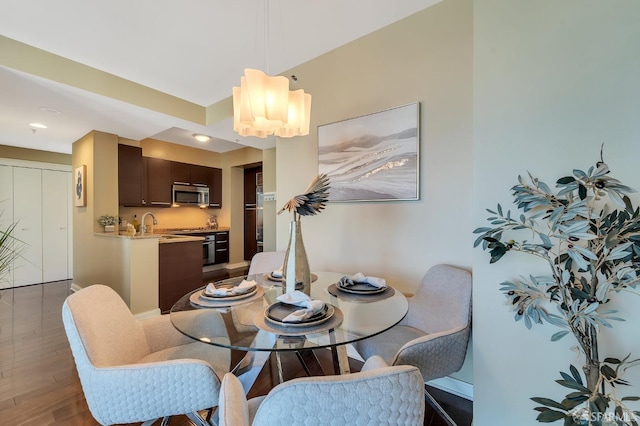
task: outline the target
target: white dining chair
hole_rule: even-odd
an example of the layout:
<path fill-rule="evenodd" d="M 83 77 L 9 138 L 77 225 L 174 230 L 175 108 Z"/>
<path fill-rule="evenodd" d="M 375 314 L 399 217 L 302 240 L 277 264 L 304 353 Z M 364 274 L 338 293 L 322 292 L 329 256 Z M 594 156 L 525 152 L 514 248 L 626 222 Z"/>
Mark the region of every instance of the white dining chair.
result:
<path fill-rule="evenodd" d="M 112 288 L 102 285 L 92 285 L 73 294 L 66 299 L 62 307 L 63 322 L 89 409 L 94 418 L 102 425 L 139 422 L 149 425 L 161 417 L 164 425 L 170 416 L 183 414 L 199 425 L 210 424 L 208 420 L 201 417 L 198 412 L 217 406 L 221 377 L 229 371 L 230 355 L 229 350 L 198 342 L 183 335 L 172 326 L 168 314 L 143 320 L 136 320 L 125 303 Z M 208 328 L 213 335 L 227 336 L 223 321 L 213 321 L 211 314 L 203 316 L 194 311 L 192 320 Z"/>
<path fill-rule="evenodd" d="M 315 377 L 294 379 L 277 385 L 265 396 L 247 400 L 240 382 L 235 376 L 228 374 L 223 378 L 219 403 L 219 426 L 228 426 L 293 425 L 322 426 L 331 424 L 340 425 L 375 425 L 388 424 L 414 426 L 423 424 L 425 405 L 422 388 L 423 380 L 418 369 L 412 366 L 400 366 L 390 367 L 379 357 L 373 357 L 366 361 L 360 372 L 344 375 Z"/>
<path fill-rule="evenodd" d="M 282 267 L 284 263 L 285 253 L 284 251 L 275 251 L 271 252 L 259 252 L 254 255 L 251 260 L 248 272 L 249 275 L 263 273 L 271 272 Z"/>
<path fill-rule="evenodd" d="M 408 313 L 399 324 L 387 331 L 376 336 L 356 342 L 354 346 L 360 355 L 365 359 L 374 355 L 380 355 L 389 365 L 412 365 L 419 368 L 425 382 L 446 376 L 461 369 L 466 355 L 471 326 L 471 306 L 472 284 L 471 272 L 448 265 L 436 265 L 428 270 L 414 296 L 408 299 L 409 303 Z M 456 425 L 450 417 L 427 391 L 425 386 L 425 397 L 443 419 L 451 425 Z"/>

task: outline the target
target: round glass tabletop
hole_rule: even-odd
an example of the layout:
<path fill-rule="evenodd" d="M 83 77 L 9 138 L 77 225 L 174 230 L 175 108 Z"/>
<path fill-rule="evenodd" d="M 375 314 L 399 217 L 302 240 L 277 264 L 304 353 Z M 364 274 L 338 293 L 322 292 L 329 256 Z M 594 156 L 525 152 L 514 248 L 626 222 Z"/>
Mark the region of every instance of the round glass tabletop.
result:
<path fill-rule="evenodd" d="M 214 298 L 202 296 L 203 287 L 187 294 L 175 303 L 170 312 L 170 319 L 177 330 L 192 338 L 210 344 L 245 351 L 280 351 L 321 348 L 347 344 L 376 335 L 396 325 L 408 312 L 408 302 L 402 293 L 390 287 L 387 291 L 368 294 L 343 292 L 334 286 L 344 274 L 331 272 L 316 272 L 317 278 L 311 285 L 311 298 L 321 300 L 331 306 L 331 315 L 326 321 L 314 319 L 307 324 L 284 324 L 272 321 L 265 313 L 282 293 L 280 283 L 272 280 L 265 274 L 250 275 L 216 282 L 216 287 L 239 284 L 243 279 L 257 281 L 258 291 L 249 292 L 247 297 Z"/>

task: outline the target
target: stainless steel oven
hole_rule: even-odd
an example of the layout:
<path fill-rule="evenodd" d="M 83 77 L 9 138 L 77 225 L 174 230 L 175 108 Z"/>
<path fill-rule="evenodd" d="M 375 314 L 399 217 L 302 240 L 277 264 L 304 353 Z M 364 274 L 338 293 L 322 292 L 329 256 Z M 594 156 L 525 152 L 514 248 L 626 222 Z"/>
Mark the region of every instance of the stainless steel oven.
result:
<path fill-rule="evenodd" d="M 210 265 L 215 263 L 215 255 L 216 251 L 215 242 L 216 237 L 214 233 L 206 236 L 203 242 L 203 265 Z"/>

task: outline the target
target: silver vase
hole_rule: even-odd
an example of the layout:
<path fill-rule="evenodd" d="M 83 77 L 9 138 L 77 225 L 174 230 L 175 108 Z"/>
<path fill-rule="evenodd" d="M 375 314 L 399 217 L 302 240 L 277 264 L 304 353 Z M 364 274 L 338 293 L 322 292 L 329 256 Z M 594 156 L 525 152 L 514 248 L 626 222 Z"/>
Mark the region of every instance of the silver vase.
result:
<path fill-rule="evenodd" d="M 283 293 L 290 293 L 297 289 L 303 291 L 305 294 L 310 295 L 311 274 L 307 256 L 304 246 L 302 236 L 300 219 L 290 222 L 290 237 L 288 246 L 285 257 L 283 269 Z"/>

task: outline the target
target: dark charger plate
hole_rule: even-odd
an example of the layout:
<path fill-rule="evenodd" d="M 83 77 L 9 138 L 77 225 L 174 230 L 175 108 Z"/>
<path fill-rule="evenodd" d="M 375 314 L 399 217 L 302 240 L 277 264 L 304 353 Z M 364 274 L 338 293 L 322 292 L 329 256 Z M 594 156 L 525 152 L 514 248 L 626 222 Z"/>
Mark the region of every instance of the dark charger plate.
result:
<path fill-rule="evenodd" d="M 303 308 L 298 306 L 277 302 L 270 306 L 265 311 L 265 315 L 266 319 L 278 325 L 284 325 L 296 327 L 305 327 L 322 323 L 328 320 L 334 314 L 334 310 L 332 306 L 326 303 L 322 310 L 316 314 L 299 322 L 284 322 L 283 319 L 292 313 Z"/>

